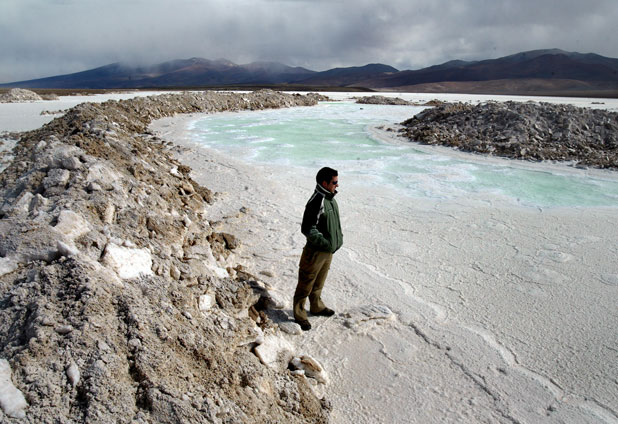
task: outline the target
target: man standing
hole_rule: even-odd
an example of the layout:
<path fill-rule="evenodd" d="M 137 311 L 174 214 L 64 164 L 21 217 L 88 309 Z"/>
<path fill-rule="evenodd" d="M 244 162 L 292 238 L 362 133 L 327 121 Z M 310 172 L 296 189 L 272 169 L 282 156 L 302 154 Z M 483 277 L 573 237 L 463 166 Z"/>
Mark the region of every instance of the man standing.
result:
<path fill-rule="evenodd" d="M 336 312 L 325 306 L 321 299 L 321 292 L 329 270 L 333 253 L 339 249 L 343 242 L 338 206 L 334 198 L 338 184 L 338 172 L 332 168 L 324 167 L 318 171 L 316 177 L 317 187 L 306 205 L 301 226 L 301 232 L 308 238 L 300 259 L 298 282 L 294 297 L 294 318 L 304 331 L 312 329 L 305 310 L 305 299 L 309 298 L 311 315 L 326 316 L 331 316 Z"/>

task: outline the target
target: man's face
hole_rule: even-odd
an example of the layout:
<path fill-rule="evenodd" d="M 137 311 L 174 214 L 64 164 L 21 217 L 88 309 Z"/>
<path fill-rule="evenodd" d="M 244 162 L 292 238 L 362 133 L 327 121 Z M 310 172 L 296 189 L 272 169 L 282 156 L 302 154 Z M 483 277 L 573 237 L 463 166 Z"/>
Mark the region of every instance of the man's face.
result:
<path fill-rule="evenodd" d="M 338 185 L 338 176 L 334 176 L 328 184 L 325 180 L 322 184 L 325 189 L 332 193 L 335 193 L 335 191 Z"/>

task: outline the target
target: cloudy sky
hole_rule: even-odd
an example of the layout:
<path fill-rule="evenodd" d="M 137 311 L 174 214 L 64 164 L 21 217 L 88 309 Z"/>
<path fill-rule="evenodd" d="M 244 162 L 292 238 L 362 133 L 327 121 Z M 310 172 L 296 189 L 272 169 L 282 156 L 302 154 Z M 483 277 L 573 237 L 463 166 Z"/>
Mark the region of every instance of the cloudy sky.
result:
<path fill-rule="evenodd" d="M 275 61 L 319 71 L 341 66 L 360 66 L 369 63 L 384 63 L 400 69 L 417 69 L 455 59 L 471 60 L 495 58 L 527 50 L 554 48 L 585 53 L 592 52 L 611 57 L 618 57 L 618 0 L 260 0 L 0 0 L 0 83 L 82 71 L 115 62 L 152 64 L 168 60 L 201 57 L 209 59 L 225 58 L 240 64 L 260 60 Z"/>

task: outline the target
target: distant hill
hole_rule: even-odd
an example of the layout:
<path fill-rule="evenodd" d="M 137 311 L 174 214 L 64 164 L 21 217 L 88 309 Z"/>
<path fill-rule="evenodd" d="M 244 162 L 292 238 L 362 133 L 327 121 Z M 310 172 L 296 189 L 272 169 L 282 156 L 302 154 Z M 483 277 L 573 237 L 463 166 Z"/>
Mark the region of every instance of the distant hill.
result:
<path fill-rule="evenodd" d="M 197 58 L 183 60 L 176 60 L 149 66 L 132 66 L 120 63 L 116 63 L 86 71 L 70 74 L 0 85 L 6 87 L 35 88 L 99 89 L 122 88 L 150 88 L 200 86 L 222 86 L 234 84 L 276 84 L 305 79 L 316 72 L 298 67 L 290 67 L 279 63 L 263 62 L 257 62 L 245 65 L 238 65 L 225 59 L 213 60 Z"/>
<path fill-rule="evenodd" d="M 525 52 L 496 59 L 472 62 L 454 61 L 414 71 L 403 71 L 393 74 L 381 76 L 357 82 L 363 86 L 376 89 L 391 89 L 405 91 L 414 91 L 414 87 L 429 89 L 431 84 L 457 83 L 461 87 L 474 85 L 482 92 L 479 87 L 492 85 L 478 83 L 502 81 L 514 88 L 525 85 L 527 92 L 536 85 L 527 83 L 535 80 L 537 88 L 540 80 L 546 81 L 545 88 L 561 90 L 581 89 L 618 90 L 618 59 L 609 58 L 593 54 L 583 54 L 566 52 L 556 49 Z"/>
<path fill-rule="evenodd" d="M 370 80 L 376 78 L 384 77 L 398 73 L 397 69 L 387 65 L 379 64 L 369 64 L 361 67 L 336 68 L 322 72 L 318 72 L 300 82 L 306 85 L 333 86 L 348 86 L 356 84 L 362 81 Z"/>
<path fill-rule="evenodd" d="M 419 92 L 441 92 L 519 94 L 551 94 L 580 95 L 599 92 L 606 96 L 618 97 L 618 59 L 605 57 L 595 54 L 584 54 L 553 49 L 545 49 L 519 53 L 501 58 L 477 61 L 452 60 L 441 64 L 417 70 L 398 70 L 385 64 L 370 64 L 358 67 L 336 68 L 319 72 L 272 62 L 256 62 L 244 65 L 238 65 L 225 59 L 213 60 L 198 58 L 171 61 L 151 66 L 133 66 L 117 63 L 86 71 L 70 74 L 0 85 L 0 87 L 88 89 L 143 88 L 275 86 L 281 89 L 298 87 L 335 88 L 363 88 L 377 90 Z"/>

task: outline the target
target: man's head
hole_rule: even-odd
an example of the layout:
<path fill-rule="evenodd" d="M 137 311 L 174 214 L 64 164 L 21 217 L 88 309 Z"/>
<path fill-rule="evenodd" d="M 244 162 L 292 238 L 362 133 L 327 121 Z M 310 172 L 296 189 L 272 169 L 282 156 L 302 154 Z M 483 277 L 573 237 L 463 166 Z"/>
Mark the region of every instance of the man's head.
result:
<path fill-rule="evenodd" d="M 321 186 L 330 192 L 334 193 L 338 185 L 338 172 L 333 169 L 328 167 L 324 167 L 317 172 L 316 179 L 317 184 Z"/>

